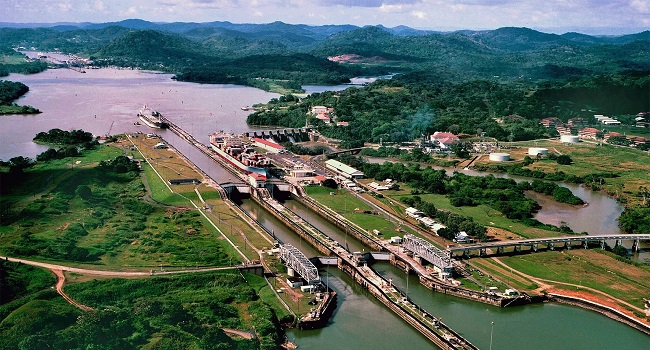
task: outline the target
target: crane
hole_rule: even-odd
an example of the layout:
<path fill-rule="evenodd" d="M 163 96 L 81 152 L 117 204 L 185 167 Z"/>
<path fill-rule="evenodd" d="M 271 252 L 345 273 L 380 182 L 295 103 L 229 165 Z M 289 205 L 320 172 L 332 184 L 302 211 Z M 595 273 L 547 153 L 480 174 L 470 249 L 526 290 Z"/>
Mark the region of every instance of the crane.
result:
<path fill-rule="evenodd" d="M 106 137 L 110 137 L 110 134 L 114 123 L 114 119 L 111 124 L 107 133 L 106 132 Z"/>

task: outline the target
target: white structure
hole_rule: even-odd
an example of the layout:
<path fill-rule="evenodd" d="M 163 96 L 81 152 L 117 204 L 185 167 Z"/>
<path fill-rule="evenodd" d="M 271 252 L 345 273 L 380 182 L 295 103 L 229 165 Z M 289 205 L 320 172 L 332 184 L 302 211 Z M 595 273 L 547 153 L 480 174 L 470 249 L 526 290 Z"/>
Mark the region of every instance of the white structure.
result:
<path fill-rule="evenodd" d="M 413 218 L 417 218 L 422 216 L 425 214 L 413 207 L 407 207 L 405 211 L 406 215 L 407 215 Z"/>
<path fill-rule="evenodd" d="M 363 178 L 364 174 L 360 171 L 356 169 L 338 161 L 331 159 L 326 161 L 326 167 L 331 170 L 332 170 L 338 174 L 343 176 L 347 178 Z"/>
<path fill-rule="evenodd" d="M 548 149 L 546 148 L 532 147 L 528 149 L 528 154 L 532 156 L 542 155 L 546 155 L 548 153 Z"/>
<path fill-rule="evenodd" d="M 369 187 L 374 190 L 378 191 L 387 190 L 389 189 L 389 186 L 381 185 L 375 182 L 371 182 L 373 183 L 368 184 L 368 188 Z"/>
<path fill-rule="evenodd" d="M 563 143 L 578 143 L 579 141 L 579 137 L 574 135 L 561 135 L 560 140 Z"/>
<path fill-rule="evenodd" d="M 510 159 L 510 155 L 507 153 L 491 153 L 489 156 L 489 160 L 492 161 L 502 162 L 511 160 Z"/>
<path fill-rule="evenodd" d="M 283 146 L 272 141 L 260 138 L 252 138 L 252 140 L 255 146 L 262 148 L 272 153 L 283 153 L 286 151 L 284 146 Z"/>

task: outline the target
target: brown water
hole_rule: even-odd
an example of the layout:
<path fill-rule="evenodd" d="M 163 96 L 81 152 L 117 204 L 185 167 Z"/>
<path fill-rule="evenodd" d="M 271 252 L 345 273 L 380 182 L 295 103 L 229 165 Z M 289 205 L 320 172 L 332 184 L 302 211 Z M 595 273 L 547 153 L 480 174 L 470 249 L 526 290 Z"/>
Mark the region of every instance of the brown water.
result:
<path fill-rule="evenodd" d="M 240 133 L 251 129 L 245 122 L 248 111 L 242 111 L 241 107 L 267 101 L 279 95 L 253 88 L 233 85 L 206 85 L 178 82 L 171 79 L 171 75 L 145 71 L 109 69 L 90 69 L 84 74 L 67 69 L 55 69 L 32 75 L 11 74 L 6 80 L 23 82 L 30 87 L 30 91 L 16 103 L 30 105 L 41 110 L 43 114 L 3 116 L 0 120 L 0 159 L 5 160 L 18 155 L 32 157 L 44 151 L 48 147 L 34 144 L 31 140 L 39 132 L 55 128 L 66 130 L 83 129 L 96 135 L 113 134 L 135 131 L 152 132 L 145 126 L 135 126 L 137 112 L 145 104 L 157 110 L 180 126 L 193 133 L 199 141 L 208 142 L 208 134 L 218 130 Z"/>

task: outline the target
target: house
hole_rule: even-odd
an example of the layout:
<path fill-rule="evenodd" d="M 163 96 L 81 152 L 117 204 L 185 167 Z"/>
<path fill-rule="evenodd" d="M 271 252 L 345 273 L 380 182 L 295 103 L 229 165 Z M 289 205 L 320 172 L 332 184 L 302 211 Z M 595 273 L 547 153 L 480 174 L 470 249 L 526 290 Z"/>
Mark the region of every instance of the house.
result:
<path fill-rule="evenodd" d="M 327 124 L 328 124 L 331 122 L 331 118 L 329 114 L 325 113 L 318 113 L 316 116 L 317 119 L 322 121 Z"/>
<path fill-rule="evenodd" d="M 612 137 L 621 137 L 625 136 L 620 133 L 616 132 L 608 132 L 603 135 L 603 139 L 606 143 L 608 139 Z"/>
<path fill-rule="evenodd" d="M 650 143 L 650 139 L 647 139 L 643 137 L 628 137 L 628 139 L 633 146 L 638 146 L 638 145 Z"/>
<path fill-rule="evenodd" d="M 588 124 L 587 120 L 585 118 L 581 118 L 580 117 L 576 118 L 572 118 L 568 119 L 567 124 L 569 127 L 576 128 L 582 128 L 587 126 Z"/>
<path fill-rule="evenodd" d="M 322 114 L 320 113 L 328 114 L 329 110 L 328 107 L 322 106 L 313 106 L 311 109 L 311 114 L 315 116 L 315 115 Z"/>
<path fill-rule="evenodd" d="M 541 124 L 547 128 L 552 128 L 557 126 L 558 125 L 563 125 L 562 121 L 558 118 L 556 117 L 552 117 L 550 118 L 545 118 L 540 121 L 540 125 Z"/>
<path fill-rule="evenodd" d="M 460 141 L 458 137 L 452 133 L 448 132 L 436 132 L 430 136 L 430 141 L 439 146 L 439 147 L 444 149 L 449 148 L 454 144 Z"/>
<path fill-rule="evenodd" d="M 591 139 L 596 140 L 602 133 L 601 131 L 595 128 L 588 127 L 578 131 L 578 135 L 580 139 Z"/>

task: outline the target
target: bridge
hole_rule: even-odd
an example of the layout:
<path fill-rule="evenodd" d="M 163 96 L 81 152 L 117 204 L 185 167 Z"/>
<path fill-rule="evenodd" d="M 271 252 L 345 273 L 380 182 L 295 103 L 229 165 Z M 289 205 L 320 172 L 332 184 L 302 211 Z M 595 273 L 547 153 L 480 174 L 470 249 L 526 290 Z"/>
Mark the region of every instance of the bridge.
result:
<path fill-rule="evenodd" d="M 494 255 L 503 253 L 505 248 L 513 248 L 513 252 L 521 252 L 523 247 L 531 247 L 528 251 L 537 252 L 540 245 L 550 250 L 554 250 L 557 244 L 562 244 L 562 247 L 569 249 L 577 242 L 584 248 L 588 248 L 590 242 L 600 243 L 600 247 L 604 249 L 606 241 L 615 241 L 616 246 L 621 245 L 623 241 L 633 241 L 632 250 L 637 252 L 639 249 L 640 241 L 650 241 L 650 234 L 628 234 L 624 235 L 596 235 L 570 236 L 545 238 L 514 240 L 467 245 L 455 247 L 450 247 L 446 249 L 447 257 L 452 258 L 456 253 L 461 253 L 465 256 L 469 256 L 469 252 L 477 251 L 480 257 L 488 255 L 488 249 L 492 250 Z"/>
<path fill-rule="evenodd" d="M 292 269 L 310 284 L 314 282 L 320 281 L 318 270 L 310 260 L 301 252 L 296 248 L 289 244 L 285 244 L 281 246 L 280 252 L 280 256 L 287 266 L 287 267 Z"/>
<path fill-rule="evenodd" d="M 360 153 L 360 151 L 368 147 L 358 147 L 360 148 L 355 148 L 344 150 L 332 152 L 327 153 L 327 155 L 335 155 L 348 153 L 352 155 Z"/>
<path fill-rule="evenodd" d="M 406 248 L 418 256 L 428 261 L 433 264 L 436 270 L 441 272 L 445 275 L 451 276 L 453 272 L 453 266 L 450 255 L 439 249 L 427 241 L 418 237 L 411 235 L 404 235 L 404 242 L 402 243 L 402 247 Z"/>

